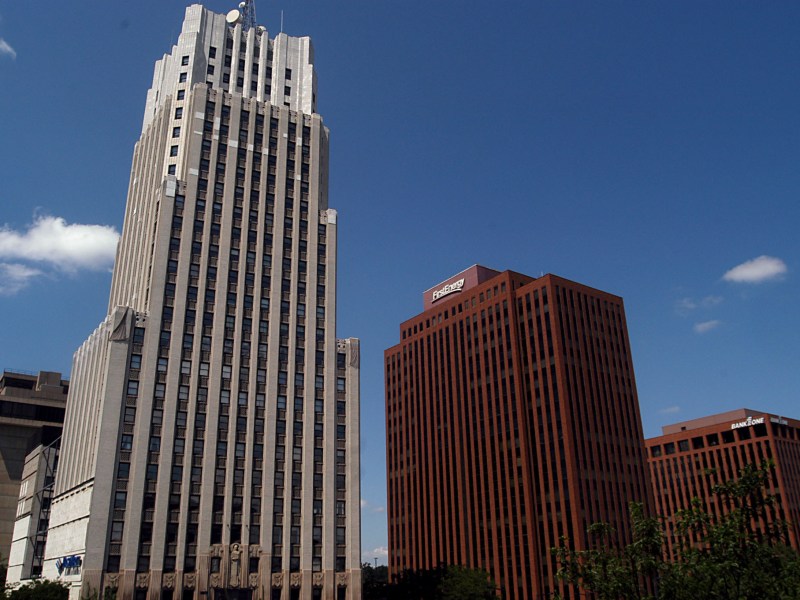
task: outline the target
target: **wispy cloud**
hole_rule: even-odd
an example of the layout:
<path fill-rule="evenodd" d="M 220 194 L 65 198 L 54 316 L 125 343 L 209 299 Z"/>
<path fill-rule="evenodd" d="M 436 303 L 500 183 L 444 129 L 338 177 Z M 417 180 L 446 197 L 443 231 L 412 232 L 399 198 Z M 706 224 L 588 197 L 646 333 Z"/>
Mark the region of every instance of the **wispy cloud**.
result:
<path fill-rule="evenodd" d="M 112 266 L 119 237 L 118 233 L 112 226 L 76 224 L 69 224 L 61 217 L 43 216 L 37 218 L 31 226 L 24 232 L 15 231 L 7 226 L 0 228 L 0 259 L 22 260 L 49 264 L 57 268 L 71 272 L 80 269 L 102 270 Z"/>
<path fill-rule="evenodd" d="M 0 295 L 13 295 L 25 288 L 32 279 L 42 274 L 39 270 L 31 268 L 21 264 L 7 263 L 0 263 Z"/>
<path fill-rule="evenodd" d="M 384 506 L 373 505 L 366 500 L 362 498 L 360 502 L 360 506 L 362 510 L 367 510 L 374 513 L 381 513 L 386 511 Z"/>
<path fill-rule="evenodd" d="M 659 410 L 660 415 L 661 414 L 675 414 L 679 412 L 680 412 L 681 408 L 677 405 L 673 405 L 673 406 L 666 407 Z"/>
<path fill-rule="evenodd" d="M 724 298 L 721 296 L 716 296 L 710 295 L 698 300 L 690 297 L 681 298 L 676 303 L 676 311 L 682 315 L 686 315 L 695 310 L 700 309 L 708 309 L 716 306 L 723 302 Z"/>
<path fill-rule="evenodd" d="M 695 333 L 702 334 L 709 332 L 718 327 L 723 323 L 719 320 L 708 320 L 710 321 L 700 322 L 695 324 L 693 328 Z"/>
<path fill-rule="evenodd" d="M 730 269 L 724 274 L 723 279 L 730 282 L 755 284 L 782 278 L 788 271 L 787 265 L 779 258 L 763 255 L 740 264 Z"/>
<path fill-rule="evenodd" d="M 10 56 L 12 59 L 16 59 L 17 55 L 16 51 L 2 38 L 0 38 L 0 55 Z"/>
<path fill-rule="evenodd" d="M 384 558 L 388 558 L 388 547 L 383 546 L 370 550 L 365 551 L 361 554 L 363 559 L 370 559 L 377 558 L 379 559 Z"/>

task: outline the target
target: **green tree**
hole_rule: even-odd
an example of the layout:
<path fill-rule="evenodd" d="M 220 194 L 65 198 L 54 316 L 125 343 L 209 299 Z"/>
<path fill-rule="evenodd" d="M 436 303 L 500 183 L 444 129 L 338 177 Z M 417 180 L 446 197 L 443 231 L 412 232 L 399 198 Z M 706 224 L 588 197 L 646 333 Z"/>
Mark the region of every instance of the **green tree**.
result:
<path fill-rule="evenodd" d="M 400 574 L 396 581 L 387 587 L 387 600 L 497 600 L 498 596 L 497 588 L 486 571 L 457 565 L 441 565 L 433 569 L 413 571 L 407 570 Z"/>
<path fill-rule="evenodd" d="M 69 596 L 69 586 L 61 582 L 42 579 L 36 579 L 30 581 L 24 585 L 9 592 L 7 595 L 8 600 L 67 600 Z"/>
<path fill-rule="evenodd" d="M 694 600 L 699 598 L 717 600 L 800 600 L 800 554 L 788 547 L 787 523 L 769 519 L 777 498 L 765 491 L 774 465 L 768 462 L 759 467 L 745 466 L 737 480 L 715 486 L 713 492 L 730 512 L 716 518 L 706 511 L 698 499 L 693 500 L 691 507 L 676 514 L 676 542 L 673 556 L 666 558 L 662 528 L 663 517 L 648 517 L 640 504 L 631 504 L 632 543 L 622 548 L 614 548 L 607 542 L 612 529 L 607 524 L 594 524 L 589 530 L 593 545 L 589 550 L 576 551 L 568 548 L 566 539 L 553 551 L 560 565 L 559 578 L 568 584 L 592 593 L 599 600 Z"/>
<path fill-rule="evenodd" d="M 6 596 L 7 565 L 1 554 L 0 554 L 0 600 L 5 600 Z"/>
<path fill-rule="evenodd" d="M 362 563 L 362 592 L 363 600 L 386 600 L 388 592 L 388 567 L 384 565 L 374 567 L 368 563 Z"/>
<path fill-rule="evenodd" d="M 444 600 L 497 600 L 497 589 L 488 573 L 481 569 L 475 569 L 457 565 L 448 565 L 445 570 L 439 586 L 440 598 Z"/>
<path fill-rule="evenodd" d="M 561 546 L 553 550 L 560 565 L 558 577 L 568 583 L 592 592 L 598 600 L 617 600 L 621 598 L 643 600 L 652 597 L 650 593 L 654 581 L 658 579 L 664 563 L 662 556 L 663 535 L 660 520 L 645 516 L 642 503 L 631 503 L 629 508 L 633 535 L 633 543 L 623 548 L 616 548 L 612 543 L 614 529 L 606 523 L 596 523 L 590 526 L 588 531 L 592 546 L 590 550 L 576 551 L 568 548 L 564 537 Z"/>

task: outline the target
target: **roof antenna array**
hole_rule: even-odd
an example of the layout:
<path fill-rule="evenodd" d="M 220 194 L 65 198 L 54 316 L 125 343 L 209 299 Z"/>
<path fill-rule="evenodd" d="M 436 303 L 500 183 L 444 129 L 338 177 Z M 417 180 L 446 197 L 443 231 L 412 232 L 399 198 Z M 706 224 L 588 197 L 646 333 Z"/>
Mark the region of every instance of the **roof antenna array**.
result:
<path fill-rule="evenodd" d="M 244 32 L 256 26 L 256 15 L 255 0 L 243 0 L 238 4 L 238 9 L 234 9 L 228 12 L 226 16 L 226 21 L 232 26 L 240 23 Z"/>

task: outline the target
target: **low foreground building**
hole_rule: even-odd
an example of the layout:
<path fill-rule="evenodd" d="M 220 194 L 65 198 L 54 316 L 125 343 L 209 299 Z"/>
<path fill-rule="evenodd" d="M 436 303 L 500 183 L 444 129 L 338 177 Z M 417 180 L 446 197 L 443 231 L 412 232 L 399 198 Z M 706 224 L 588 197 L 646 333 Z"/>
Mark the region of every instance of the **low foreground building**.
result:
<path fill-rule="evenodd" d="M 699 498 L 712 515 L 726 514 L 729 507 L 712 493 L 712 488 L 717 484 L 737 478 L 741 469 L 747 465 L 760 465 L 769 458 L 775 465 L 767 491 L 776 495 L 777 501 L 770 515 L 769 521 L 781 520 L 788 522 L 787 537 L 790 545 L 800 551 L 800 421 L 764 412 L 747 409 L 736 410 L 663 427 L 663 435 L 646 440 L 656 513 L 666 517 L 666 542 L 670 553 L 675 543 L 675 515 L 677 511 L 688 508 L 693 497 Z"/>
<path fill-rule="evenodd" d="M 45 371 L 36 374 L 6 370 L 0 377 L 0 556 L 4 559 L 9 556 L 23 473 L 26 463 L 26 456 L 40 445 L 48 446 L 61 436 L 67 398 L 69 382 L 63 379 L 61 373 Z"/>

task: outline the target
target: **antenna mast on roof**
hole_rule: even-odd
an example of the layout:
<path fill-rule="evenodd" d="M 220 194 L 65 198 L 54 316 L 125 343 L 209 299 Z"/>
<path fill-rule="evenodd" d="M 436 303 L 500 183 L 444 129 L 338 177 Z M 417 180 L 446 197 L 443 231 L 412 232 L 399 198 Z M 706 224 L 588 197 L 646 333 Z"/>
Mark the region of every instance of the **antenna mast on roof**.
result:
<path fill-rule="evenodd" d="M 238 24 L 241 24 L 243 31 L 247 31 L 252 28 L 256 27 L 256 15 L 255 0 L 242 0 L 239 4 L 237 9 L 233 9 L 226 15 L 226 19 L 231 26 Z"/>
<path fill-rule="evenodd" d="M 243 0 L 240 4 L 243 14 L 243 30 L 246 31 L 257 26 L 255 0 Z"/>

